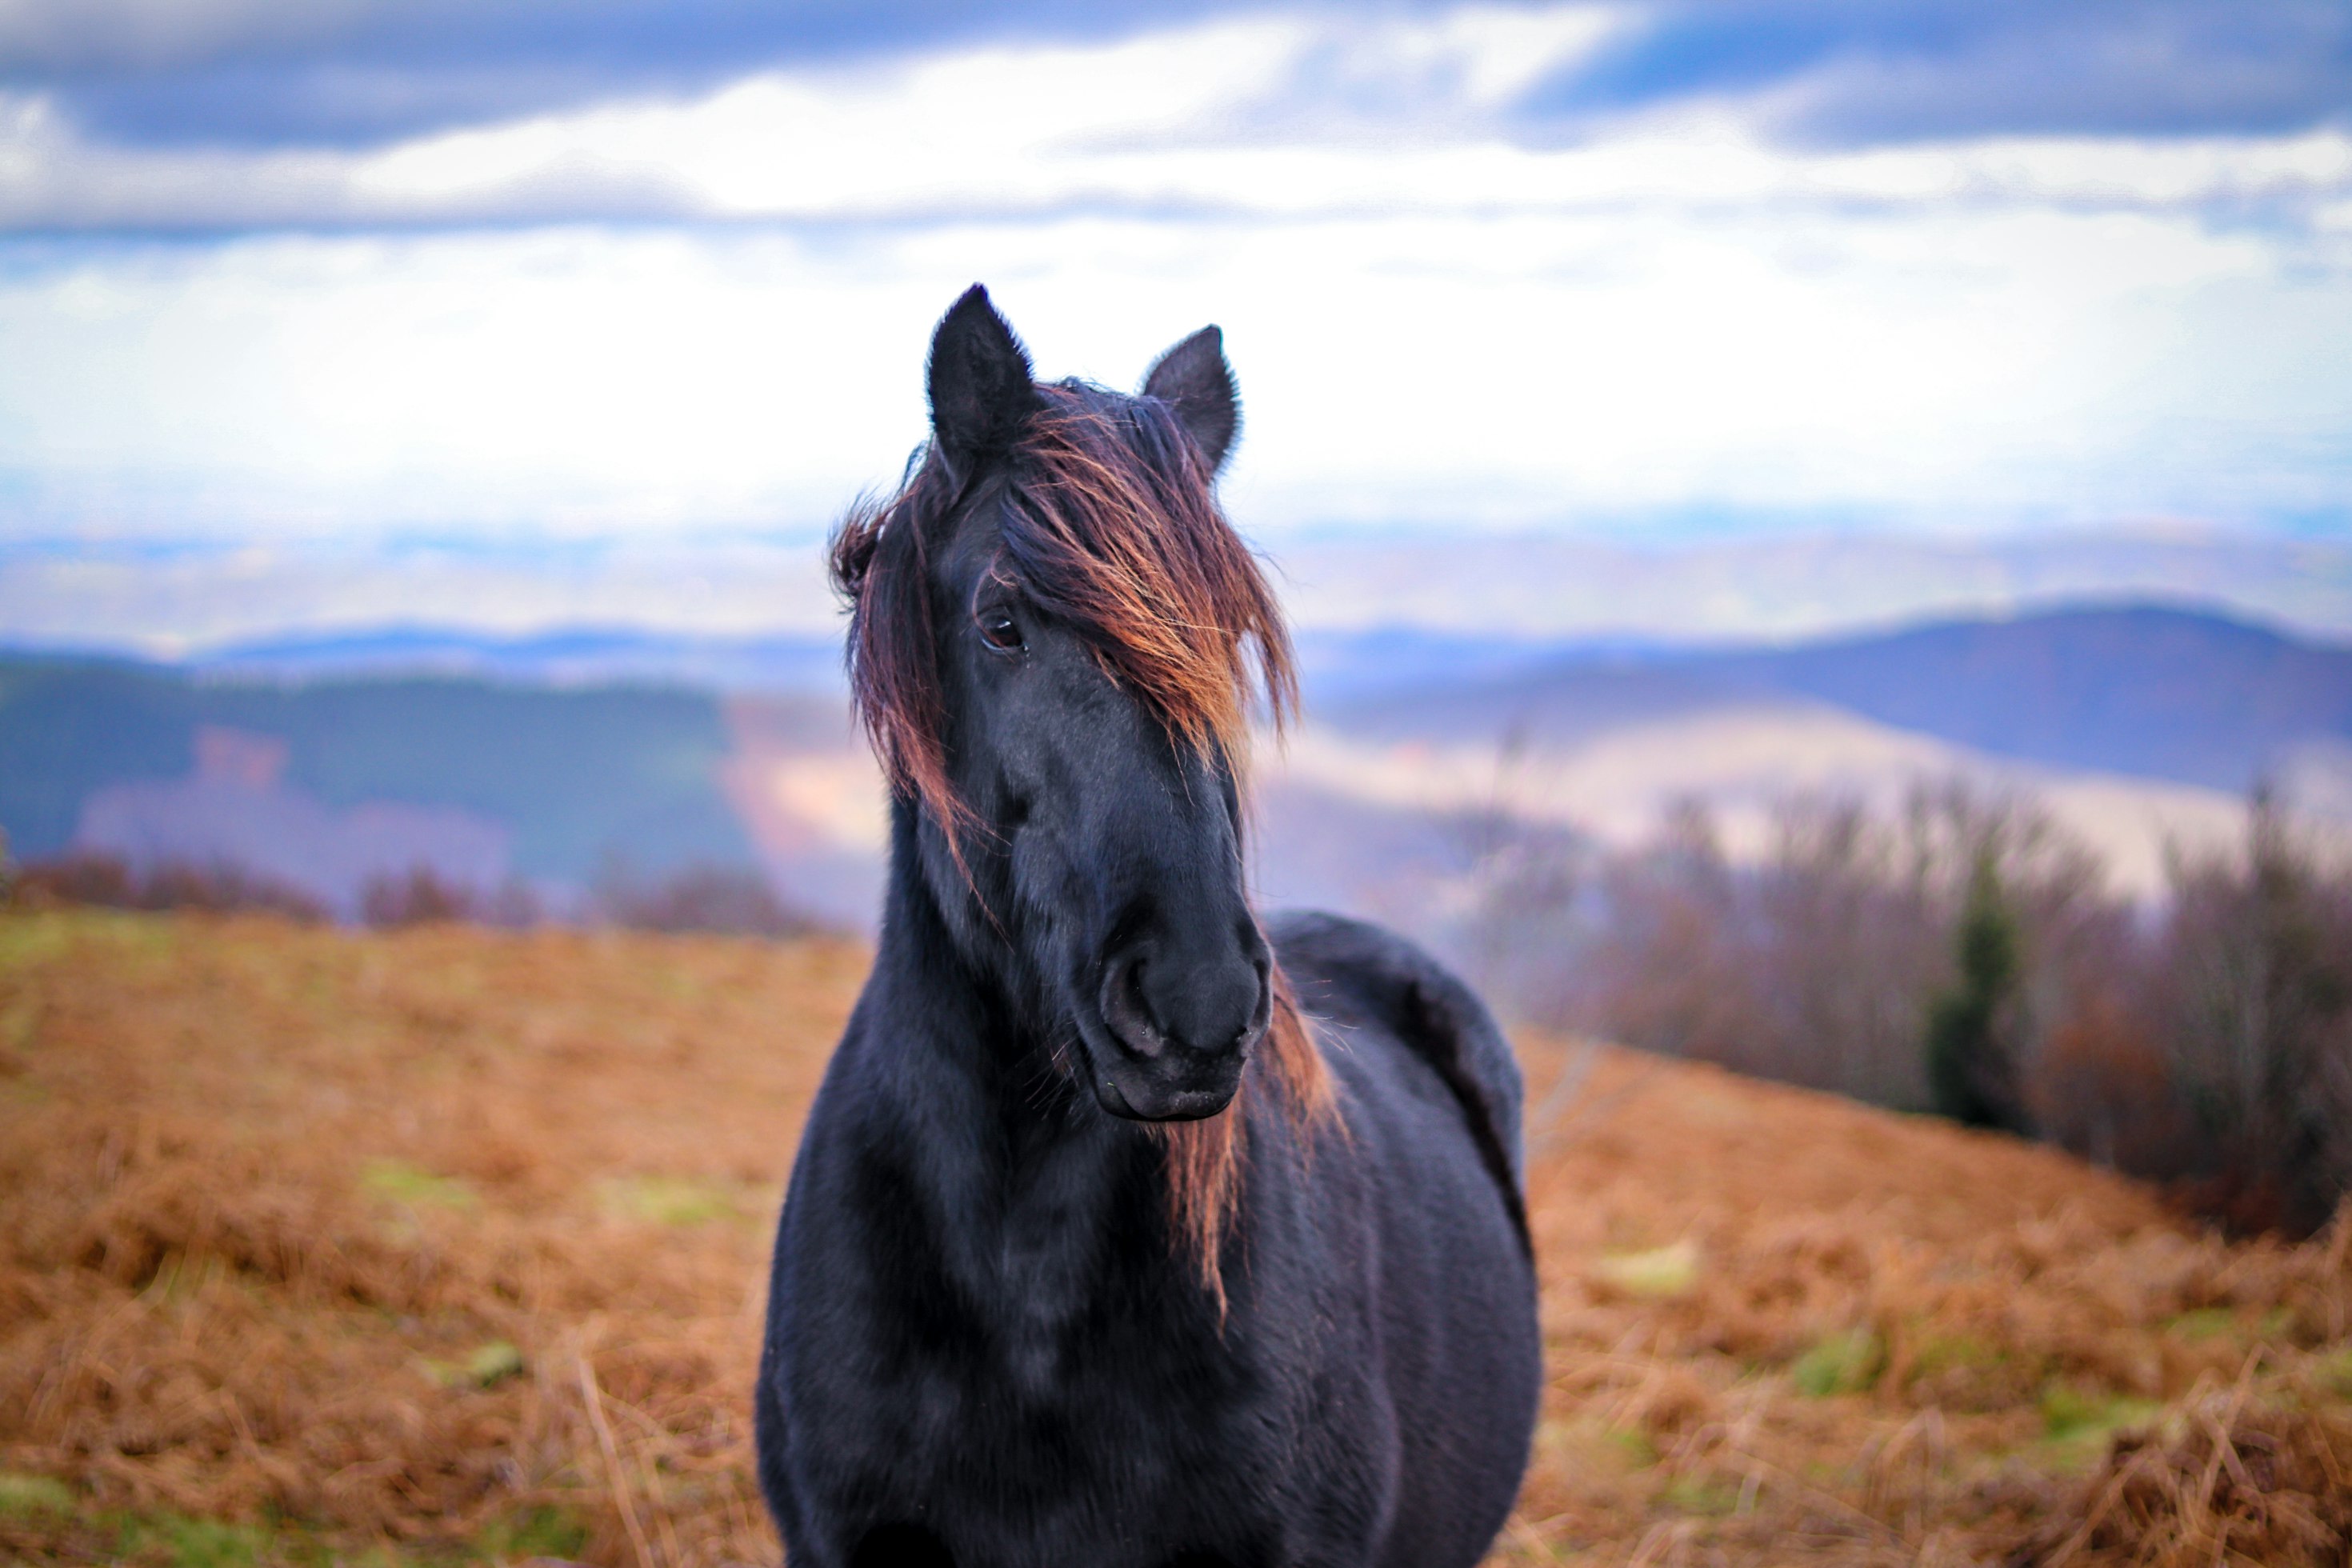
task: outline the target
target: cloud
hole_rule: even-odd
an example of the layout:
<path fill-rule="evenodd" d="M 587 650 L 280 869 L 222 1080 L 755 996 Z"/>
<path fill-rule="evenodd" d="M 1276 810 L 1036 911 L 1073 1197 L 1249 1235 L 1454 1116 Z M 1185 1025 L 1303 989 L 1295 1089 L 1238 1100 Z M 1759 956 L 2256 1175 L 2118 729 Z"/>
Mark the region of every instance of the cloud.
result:
<path fill-rule="evenodd" d="M 2012 120 L 2053 66 L 2025 68 L 2056 24 L 2003 1 L 1900 13 L 1718 0 L 1678 54 L 1676 5 L 1234 11 L 1180 26 L 1007 10 L 957 48 L 929 47 L 920 9 L 834 15 L 843 39 L 694 85 L 614 96 L 584 43 L 589 97 L 375 139 L 110 137 L 57 82 L 323 61 L 371 29 L 412 29 L 411 55 L 489 76 L 556 60 L 541 9 L 496 13 L 520 43 L 481 47 L 482 19 L 436 6 L 116 0 L 124 39 L 100 46 L 22 0 L 0 0 L 0 40 L 50 84 L 0 91 L 0 535 L 299 534 L 406 526 L 604 531 L 821 524 L 857 487 L 886 480 L 919 430 L 922 336 L 946 301 L 976 277 L 996 285 L 1048 367 L 1127 384 L 1155 351 L 1209 319 L 1228 328 L 1252 412 L 1233 493 L 1255 521 L 1667 522 L 1688 532 L 1744 517 L 1971 529 L 2145 514 L 2309 529 L 2352 527 L 2352 128 L 2295 111 L 2260 132 L 2170 116 L 2153 135 L 2082 129 L 1927 135 L 1937 97 L 2007 58 Z M 2215 10 L 2172 3 L 2147 9 L 2141 76 L 2159 81 Z M 2095 1 L 2051 10 L 2120 50 L 2114 10 Z M 1914 112 L 1907 125 L 1854 131 L 1870 101 Z M 2325 30 L 2288 0 L 2264 26 Z M 2218 44 L 2211 91 L 2241 91 Z"/>
<path fill-rule="evenodd" d="M 1662 0 L 1638 7 L 1604 50 L 1555 72 L 1521 102 L 1522 124 L 1531 135 L 1579 133 L 1623 114 L 1715 100 L 1745 101 L 1782 135 L 1816 145 L 1856 146 L 1988 137 L 2062 136 L 2199 137 L 2276 135 L 2352 122 L 2352 9 L 2334 0 Z"/>
<path fill-rule="evenodd" d="M 1117 39 L 1148 27 L 1265 5 L 1262 0 L 0 0 L 0 89 L 50 100 L 66 121 L 94 141 L 147 147 L 367 147 L 468 125 L 579 109 L 605 100 L 701 94 L 735 79 L 777 68 L 925 55 L 963 47 Z"/>
<path fill-rule="evenodd" d="M 1351 27 L 1395 39 L 1394 23 L 1444 16 L 1445 5 L 1405 0 L 1369 7 L 1314 0 L 0 0 L 0 91 L 44 101 L 78 134 L 95 142 L 142 148 L 360 149 L 625 100 L 695 98 L 758 73 L 902 60 L 985 47 L 1107 43 L 1236 16 L 1311 26 L 1336 42 L 1297 83 L 1309 101 L 1351 94 L 1359 125 L 1411 126 L 1429 103 L 1410 58 L 1373 68 L 1345 39 Z M 1616 0 L 1581 9 L 1608 22 L 1608 47 L 1556 67 L 1521 97 L 1508 128 L 1538 142 L 1584 134 L 1623 116 L 1703 103 L 1747 105 L 1775 133 L 1816 144 L 1853 147 L 1973 137 L 2277 135 L 2344 122 L 2352 104 L 2352 11 L 2336 0 Z M 1559 6 L 1508 5 L 1540 28 Z"/>
<path fill-rule="evenodd" d="M 1384 214 L 1274 219 L 1072 216 L 811 235 L 768 229 L 548 229 L 389 237 L 261 237 L 209 246 L 68 245 L 0 279 L 0 533 L 320 537 L 392 527 L 614 534 L 824 524 L 858 489 L 887 482 L 923 428 L 919 370 L 929 324 L 964 285 L 989 281 L 1045 370 L 1130 385 L 1157 352 L 1208 320 L 1224 326 L 1251 415 L 1230 492 L 1249 524 L 1471 522 L 1702 531 L 1756 519 L 1973 530 L 2165 515 L 2255 526 L 2351 526 L 2352 293 L 2338 278 L 2283 272 L 2269 241 L 2159 211 L 1660 208 L 1540 214 Z"/>
<path fill-rule="evenodd" d="M 366 147 L 134 148 L 91 139 L 47 98 L 0 96 L 0 232 L 193 232 L 674 221 L 866 226 L 1143 216 L 1286 219 L 1409 214 L 1484 216 L 1655 208 L 1990 205 L 2196 208 L 2309 229 L 2352 192 L 2352 132 L 2331 128 L 2274 137 L 2008 138 L 1857 147 L 1778 145 L 1745 109 L 1708 100 L 1673 113 L 1630 114 L 1603 135 L 1532 143 L 1507 128 L 1530 81 L 1611 53 L 1616 24 L 1591 7 L 1527 11 L 1491 7 L 1342 26 L 1298 17 L 1235 17 L 1115 42 L 978 48 L 866 65 L 767 70 L 694 96 L 609 101 Z"/>

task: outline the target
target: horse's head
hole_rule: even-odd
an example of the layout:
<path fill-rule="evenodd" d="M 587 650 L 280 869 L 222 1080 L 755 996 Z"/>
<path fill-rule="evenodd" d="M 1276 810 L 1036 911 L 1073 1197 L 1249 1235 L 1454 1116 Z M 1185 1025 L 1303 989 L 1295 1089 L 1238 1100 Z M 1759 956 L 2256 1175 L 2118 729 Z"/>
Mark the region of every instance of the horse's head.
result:
<path fill-rule="evenodd" d="M 925 880 L 967 961 L 990 967 L 1068 1074 L 1116 1116 L 1155 1121 L 1192 1121 L 1224 1110 L 1278 1007 L 1296 1031 L 1244 883 L 1240 773 L 1259 692 L 1279 719 L 1295 693 L 1286 634 L 1257 563 L 1218 510 L 1210 488 L 1238 424 L 1234 385 L 1213 327 L 1185 340 L 1156 363 L 1135 398 L 1076 382 L 1038 385 L 1024 349 L 977 287 L 942 319 L 930 347 L 931 443 L 899 494 L 853 515 L 836 542 L 835 577 L 853 605 L 852 668 L 858 700 L 915 837 Z"/>

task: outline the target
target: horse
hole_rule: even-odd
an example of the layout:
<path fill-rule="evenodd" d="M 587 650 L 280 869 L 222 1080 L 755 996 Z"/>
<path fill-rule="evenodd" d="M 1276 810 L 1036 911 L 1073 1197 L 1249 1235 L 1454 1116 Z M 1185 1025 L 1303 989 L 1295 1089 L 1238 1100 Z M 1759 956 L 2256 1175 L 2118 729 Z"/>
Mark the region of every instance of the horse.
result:
<path fill-rule="evenodd" d="M 1475 994 L 1423 952 L 1381 929 L 1320 913 L 1260 919 L 1244 883 L 1244 773 L 1255 716 L 1284 723 L 1298 706 L 1292 647 L 1272 590 L 1213 493 L 1238 430 L 1238 396 L 1215 326 L 1187 337 L 1155 363 L 1134 398 L 1076 379 L 1041 385 L 1012 329 L 976 285 L 938 323 L 927 363 L 931 432 L 896 493 L 853 508 L 831 542 L 856 710 L 889 782 L 887 884 L 875 963 L 806 1121 L 778 1228 L 754 1412 L 759 1475 L 793 1568 L 1465 1568 L 1481 1559 L 1516 1501 L 1542 1384 L 1534 1268 L 1524 1208 L 1519 1077 L 1510 1048 Z"/>

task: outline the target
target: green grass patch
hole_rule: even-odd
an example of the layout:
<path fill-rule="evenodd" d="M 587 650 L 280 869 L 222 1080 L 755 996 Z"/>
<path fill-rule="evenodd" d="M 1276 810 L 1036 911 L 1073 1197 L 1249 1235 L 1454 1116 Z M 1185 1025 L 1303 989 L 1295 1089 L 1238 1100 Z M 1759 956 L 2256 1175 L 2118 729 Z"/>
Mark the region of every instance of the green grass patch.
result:
<path fill-rule="evenodd" d="M 1929 1377 L 1950 1371 L 1985 1371 L 2000 1366 L 2006 1358 L 2000 1349 L 1974 1336 L 1960 1333 L 1929 1336 L 1917 1343 L 1912 1353 L 1911 1374 L 1914 1378 Z"/>
<path fill-rule="evenodd" d="M 1643 1431 L 1631 1426 L 1612 1426 L 1602 1433 L 1602 1441 L 1632 1468 L 1646 1468 L 1657 1462 L 1659 1456 L 1655 1444 Z"/>
<path fill-rule="evenodd" d="M 1865 1327 L 1823 1338 L 1796 1359 L 1789 1372 L 1800 1392 L 1815 1398 L 1864 1392 L 1874 1385 L 1885 1362 L 1884 1347 L 1877 1334 Z"/>
<path fill-rule="evenodd" d="M 227 1522 L 163 1512 L 124 1516 L 118 1522 L 115 1552 L 124 1558 L 162 1556 L 177 1568 L 253 1568 L 266 1560 L 277 1560 L 278 1554 L 270 1552 L 271 1532 L 260 1525 Z"/>
<path fill-rule="evenodd" d="M 149 956 L 168 952 L 176 939 L 169 917 L 147 912 L 93 909 L 70 909 L 36 911 L 0 911 L 0 974 L 37 967 L 83 942 L 108 944 L 119 957 Z"/>
<path fill-rule="evenodd" d="M 1658 1492 L 1658 1501 L 1665 1507 L 1682 1514 L 1717 1518 L 1728 1516 L 1738 1510 L 1739 1489 L 1721 1480 L 1685 1473 L 1671 1478 Z"/>
<path fill-rule="evenodd" d="M 37 998 L 28 994 L 21 997 L 0 1014 L 0 1049 L 16 1050 L 26 1048 L 32 1045 L 38 1018 L 38 1004 Z"/>
<path fill-rule="evenodd" d="M 0 1516 L 43 1515 L 70 1515 L 77 1508 L 77 1495 L 64 1483 L 46 1475 L 0 1470 Z"/>
<path fill-rule="evenodd" d="M 741 1218 L 741 1208 L 730 1190 L 712 1183 L 688 1178 L 656 1175 L 610 1179 L 599 1184 L 599 1199 L 605 1211 L 619 1217 L 670 1226 L 692 1226 L 715 1220 Z"/>
<path fill-rule="evenodd" d="M 2158 1417 L 2162 1405 L 2153 1401 L 2084 1390 L 2071 1384 L 2053 1383 L 2043 1389 L 2039 1403 L 2044 1428 L 2044 1443 L 2065 1468 L 2075 1468 L 2094 1462 L 2105 1453 L 2111 1438 L 2118 1431 L 2148 1426 Z"/>
<path fill-rule="evenodd" d="M 463 1367 L 466 1377 L 477 1386 L 488 1387 L 511 1377 L 520 1375 L 526 1369 L 525 1361 L 518 1347 L 503 1340 L 490 1342 L 480 1347 L 468 1357 Z"/>
<path fill-rule="evenodd" d="M 398 1550 L 381 1543 L 360 1545 L 304 1521 L 268 1512 L 257 1521 L 242 1522 L 199 1518 L 168 1510 L 108 1511 L 89 1521 L 102 1532 L 111 1532 L 110 1550 L 77 1554 L 79 1559 L 108 1561 L 119 1568 L 455 1568 L 478 1562 L 518 1563 L 533 1556 L 574 1556 L 587 1531 L 552 1508 L 537 1508 L 502 1521 L 471 1539 L 421 1542 Z M 90 1545 L 108 1541 L 102 1533 Z"/>
<path fill-rule="evenodd" d="M 424 1358 L 415 1364 L 430 1381 L 451 1389 L 487 1389 L 526 1372 L 527 1362 L 518 1348 L 509 1342 L 499 1339 L 484 1344 L 457 1363 Z"/>
<path fill-rule="evenodd" d="M 467 1184 L 457 1178 L 439 1175 L 409 1163 L 394 1159 L 378 1159 L 368 1162 L 361 1173 L 361 1186 L 373 1196 L 414 1207 L 468 1209 L 478 1206 L 478 1196 Z"/>
<path fill-rule="evenodd" d="M 2326 1354 L 2315 1358 L 2315 1369 L 2318 1382 L 2324 1389 L 2340 1398 L 2352 1399 L 2352 1345 L 2345 1345 Z"/>
<path fill-rule="evenodd" d="M 587 1542 L 589 1531 L 585 1524 L 560 1508 L 542 1506 L 495 1522 L 478 1533 L 468 1545 L 472 1554 L 493 1562 L 516 1562 L 536 1557 L 575 1560 Z"/>
<path fill-rule="evenodd" d="M 2236 1314 L 2227 1308 L 2207 1307 L 2182 1313 L 2164 1322 L 2164 1331 L 2175 1337 L 2194 1342 L 2210 1341 L 2236 1336 L 2240 1327 Z"/>
<path fill-rule="evenodd" d="M 35 967 L 70 946 L 74 934 L 68 917 L 58 914 L 12 912 L 0 915 L 0 974 Z"/>
<path fill-rule="evenodd" d="M 1657 1299 L 1674 1298 L 1687 1294 L 1696 1284 L 1700 1260 L 1697 1244 L 1687 1239 L 1665 1247 L 1640 1251 L 1604 1255 L 1592 1265 L 1591 1274 L 1597 1279 L 1630 1296 Z"/>

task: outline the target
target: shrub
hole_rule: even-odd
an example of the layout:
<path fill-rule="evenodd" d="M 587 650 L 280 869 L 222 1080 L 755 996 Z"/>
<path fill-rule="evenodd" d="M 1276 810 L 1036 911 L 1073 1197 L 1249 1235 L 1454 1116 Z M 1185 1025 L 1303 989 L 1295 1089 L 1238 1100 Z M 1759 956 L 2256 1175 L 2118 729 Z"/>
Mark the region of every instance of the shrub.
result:
<path fill-rule="evenodd" d="M 2352 868 L 2330 859 L 2263 794 L 2250 803 L 2242 850 L 2176 862 L 2168 898 L 2142 907 L 2105 890 L 2102 866 L 2024 798 L 1987 799 L 1951 784 L 1917 791 L 1894 814 L 1825 796 L 1781 802 L 1765 853 L 1745 863 L 1731 857 L 1704 806 L 1679 806 L 1651 842 L 1629 852 L 1510 838 L 1488 824 L 1471 931 L 1496 1002 L 1522 1018 L 1900 1108 L 1933 1108 L 1968 1123 L 2032 1133 L 2132 1174 L 2172 1183 L 2187 1205 L 2235 1229 L 2309 1234 L 2352 1188 Z"/>
<path fill-rule="evenodd" d="M 429 865 L 419 863 L 402 874 L 379 874 L 369 879 L 361 892 L 360 915 L 365 925 L 385 928 L 456 921 L 523 925 L 535 923 L 535 904 L 527 889 L 514 883 L 499 897 L 522 899 L 527 918 L 492 921 L 494 902 L 470 885 L 445 877 Z"/>
<path fill-rule="evenodd" d="M 2020 1091 L 2017 1057 L 2012 1045 L 2014 995 L 2019 981 L 2021 935 L 2018 921 L 2007 900 L 1994 859 L 1979 858 L 1957 928 L 1958 983 L 1937 996 L 1928 1011 L 1925 1046 L 1927 1074 L 1934 1110 L 1964 1124 L 2021 1132 L 2029 1130 Z"/>
<path fill-rule="evenodd" d="M 2328 863 L 2264 794 L 2250 805 L 2244 856 L 2179 864 L 2150 988 L 2167 1028 L 2167 1054 L 2200 1124 L 2207 1152 L 2196 1202 L 2236 1226 L 2308 1234 L 2326 1222 L 2338 1196 L 2352 1187 L 2352 870 Z"/>
<path fill-rule="evenodd" d="M 330 918 L 325 904 L 305 889 L 224 861 L 202 865 L 167 861 L 141 871 L 116 857 L 78 852 L 26 864 L 15 876 L 11 898 L 37 905 L 63 904 L 150 910 L 197 910 L 219 912 L 251 910 L 272 912 L 308 923 Z"/>
<path fill-rule="evenodd" d="M 623 866 L 614 865 L 603 873 L 592 901 L 595 917 L 606 923 L 635 929 L 673 932 L 714 932 L 780 937 L 808 934 L 820 928 L 812 918 L 787 906 L 761 875 L 748 868 L 707 865 L 688 867 L 659 879 L 642 880 Z"/>

